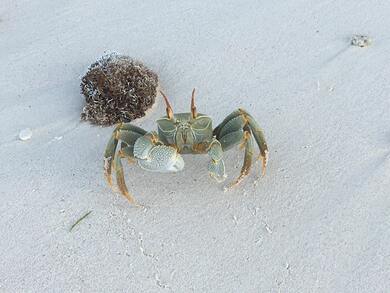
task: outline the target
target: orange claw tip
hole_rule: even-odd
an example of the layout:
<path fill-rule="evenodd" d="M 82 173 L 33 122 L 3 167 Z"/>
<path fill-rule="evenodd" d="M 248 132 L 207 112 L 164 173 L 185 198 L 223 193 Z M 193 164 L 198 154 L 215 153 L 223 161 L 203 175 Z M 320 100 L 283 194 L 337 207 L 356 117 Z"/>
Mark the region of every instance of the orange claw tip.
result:
<path fill-rule="evenodd" d="M 266 169 L 264 165 L 263 164 L 262 171 L 262 176 L 263 178 L 266 174 Z"/>
<path fill-rule="evenodd" d="M 144 205 L 139 204 L 129 192 L 122 193 L 124 196 L 129 202 L 130 203 L 135 206 L 140 208 L 145 206 L 142 206 Z"/>
<path fill-rule="evenodd" d="M 122 190 L 122 194 L 125 196 L 128 201 L 134 203 L 134 200 L 132 196 L 126 191 Z"/>
<path fill-rule="evenodd" d="M 262 164 L 262 177 L 264 177 L 266 173 L 266 168 L 268 160 L 267 152 L 265 156 L 261 156 Z"/>
<path fill-rule="evenodd" d="M 106 180 L 110 187 L 112 187 L 113 183 L 112 185 L 112 179 L 110 174 L 106 174 L 105 172 L 105 176 Z"/>

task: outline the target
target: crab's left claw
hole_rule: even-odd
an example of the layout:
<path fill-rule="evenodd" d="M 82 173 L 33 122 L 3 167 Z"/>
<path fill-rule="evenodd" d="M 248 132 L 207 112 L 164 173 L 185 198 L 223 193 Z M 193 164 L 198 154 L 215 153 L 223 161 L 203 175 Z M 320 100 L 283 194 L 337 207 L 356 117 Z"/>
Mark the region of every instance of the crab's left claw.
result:
<path fill-rule="evenodd" d="M 211 159 L 208 166 L 208 170 L 211 177 L 215 179 L 218 182 L 223 182 L 226 178 L 227 176 L 225 172 L 225 165 L 223 159 L 222 160 L 223 154 L 222 148 L 220 142 L 214 138 L 210 144 L 209 148 L 208 153 Z"/>
<path fill-rule="evenodd" d="M 208 167 L 209 175 L 213 178 L 218 182 L 222 182 L 225 180 L 227 176 L 225 172 L 225 167 L 224 162 L 223 160 L 215 161 L 211 160 L 209 163 Z"/>

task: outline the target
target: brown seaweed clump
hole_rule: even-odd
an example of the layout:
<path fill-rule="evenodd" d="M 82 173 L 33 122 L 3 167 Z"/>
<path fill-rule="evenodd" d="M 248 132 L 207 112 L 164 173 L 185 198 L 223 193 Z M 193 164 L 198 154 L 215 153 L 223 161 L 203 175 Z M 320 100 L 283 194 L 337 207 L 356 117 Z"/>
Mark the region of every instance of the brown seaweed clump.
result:
<path fill-rule="evenodd" d="M 81 93 L 85 96 L 86 104 L 82 111 L 81 118 L 99 125 L 111 125 L 121 122 L 128 122 L 145 115 L 145 111 L 153 105 L 157 94 L 158 80 L 158 75 L 139 62 L 127 56 L 120 55 L 116 53 L 113 53 L 102 57 L 90 66 L 81 83 Z"/>

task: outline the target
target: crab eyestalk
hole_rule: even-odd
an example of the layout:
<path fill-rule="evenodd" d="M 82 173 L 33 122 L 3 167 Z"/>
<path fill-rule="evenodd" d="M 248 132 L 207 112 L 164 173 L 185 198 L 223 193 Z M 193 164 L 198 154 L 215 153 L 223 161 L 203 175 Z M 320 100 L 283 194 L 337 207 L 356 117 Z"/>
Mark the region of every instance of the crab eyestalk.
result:
<path fill-rule="evenodd" d="M 196 118 L 197 114 L 197 112 L 195 104 L 195 87 L 192 92 L 191 105 L 191 110 L 192 118 Z"/>
<path fill-rule="evenodd" d="M 172 108 L 166 95 L 161 91 L 160 90 L 160 94 L 163 96 L 166 106 L 166 110 L 167 116 L 169 119 L 173 119 L 173 115 L 174 116 Z"/>

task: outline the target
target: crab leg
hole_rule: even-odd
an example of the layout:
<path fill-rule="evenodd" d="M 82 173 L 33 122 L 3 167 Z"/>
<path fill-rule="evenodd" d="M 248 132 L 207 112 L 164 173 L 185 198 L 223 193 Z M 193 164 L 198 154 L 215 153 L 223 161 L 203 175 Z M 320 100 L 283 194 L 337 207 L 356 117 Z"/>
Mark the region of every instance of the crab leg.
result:
<path fill-rule="evenodd" d="M 123 167 L 121 160 L 121 158 L 125 157 L 121 149 L 115 157 L 113 164 L 114 168 L 116 172 L 117 185 L 118 185 L 120 191 L 129 201 L 130 202 L 135 204 L 136 203 L 133 197 L 129 192 L 126 185 L 124 176 Z"/>
<path fill-rule="evenodd" d="M 129 164 L 132 164 L 136 162 L 136 159 L 134 157 L 134 146 L 126 146 L 126 144 L 122 143 L 121 149 L 120 151 L 124 158 L 126 158 L 128 160 Z"/>
<path fill-rule="evenodd" d="M 242 181 L 244 177 L 248 175 L 252 165 L 253 151 L 254 153 L 253 140 L 252 135 L 249 126 L 244 126 L 243 128 L 233 132 L 225 134 L 224 136 L 220 138 L 221 145 L 224 150 L 225 151 L 236 145 L 240 144 L 241 148 L 245 148 L 244 161 L 243 165 L 241 169 L 239 177 L 227 187 L 232 187 L 238 185 Z"/>
<path fill-rule="evenodd" d="M 116 149 L 118 142 L 117 136 L 116 133 L 116 129 L 110 138 L 104 153 L 104 174 L 107 181 L 110 186 L 112 186 L 112 178 L 111 174 L 112 168 L 112 164 L 115 154 Z"/>
<path fill-rule="evenodd" d="M 109 185 L 112 186 L 112 168 L 114 168 L 116 173 L 117 181 L 119 187 L 121 192 L 125 195 L 128 200 L 134 203 L 134 200 L 128 192 L 125 184 L 123 172 L 123 167 L 120 159 L 125 157 L 131 162 L 133 158 L 133 148 L 135 141 L 146 133 L 146 131 L 136 126 L 132 125 L 128 123 L 125 124 L 121 123 L 115 129 L 109 141 L 105 150 L 104 157 L 104 171 L 105 177 Z M 119 141 L 121 141 L 121 149 L 116 153 L 117 146 Z"/>
<path fill-rule="evenodd" d="M 249 122 L 249 126 L 258 146 L 259 146 L 260 152 L 259 157 L 262 161 L 262 176 L 266 175 L 265 174 L 266 168 L 268 161 L 268 148 L 267 144 L 265 140 L 264 134 L 256 120 L 249 114 L 245 112 L 245 111 L 241 109 L 247 116 L 246 116 Z"/>
<path fill-rule="evenodd" d="M 242 143 L 245 148 L 244 161 L 243 165 L 241 169 L 239 177 L 233 182 L 229 185 L 229 187 L 233 187 L 239 184 L 249 173 L 252 164 L 253 152 L 253 141 L 251 133 L 249 129 L 248 129 L 244 131 L 243 138 L 243 143 Z"/>
<path fill-rule="evenodd" d="M 105 150 L 104 157 L 104 171 L 105 177 L 109 185 L 112 186 L 112 164 L 115 157 L 116 147 L 117 149 L 118 141 L 120 140 L 127 145 L 130 146 L 134 145 L 136 139 L 145 134 L 146 131 L 136 126 L 126 123 L 127 124 L 120 123 L 115 129 L 109 141 Z"/>
<path fill-rule="evenodd" d="M 239 134 L 232 134 L 236 131 L 242 130 L 246 126 L 248 126 L 259 148 L 260 152 L 259 156 L 262 160 L 262 175 L 264 175 L 266 166 L 267 165 L 268 151 L 267 143 L 266 143 L 264 135 L 260 127 L 253 117 L 243 109 L 238 109 L 226 117 L 221 124 L 214 129 L 213 133 L 216 137 L 220 141 L 224 139 L 227 141 L 232 141 L 231 143 L 223 144 L 222 146 L 224 151 L 234 146 L 235 145 L 234 140 L 229 137 L 225 138 L 224 137 L 226 134 L 234 136 Z"/>
<path fill-rule="evenodd" d="M 226 117 L 223 122 L 214 129 L 213 133 L 221 143 L 223 151 L 225 151 L 241 143 L 241 146 L 245 148 L 244 162 L 239 177 L 229 186 L 232 187 L 240 183 L 244 177 L 248 174 L 252 164 L 253 152 L 253 136 L 260 150 L 260 156 L 263 162 L 262 167 L 262 173 L 264 176 L 267 159 L 267 154 L 268 150 L 263 133 L 258 124 L 251 115 L 241 108 Z"/>

